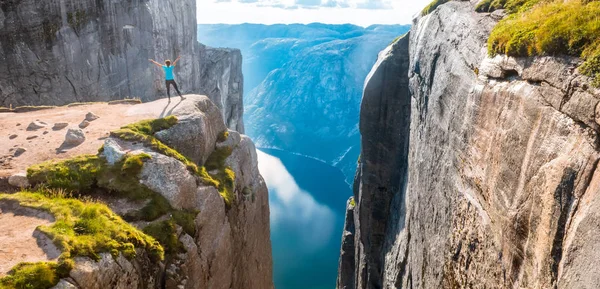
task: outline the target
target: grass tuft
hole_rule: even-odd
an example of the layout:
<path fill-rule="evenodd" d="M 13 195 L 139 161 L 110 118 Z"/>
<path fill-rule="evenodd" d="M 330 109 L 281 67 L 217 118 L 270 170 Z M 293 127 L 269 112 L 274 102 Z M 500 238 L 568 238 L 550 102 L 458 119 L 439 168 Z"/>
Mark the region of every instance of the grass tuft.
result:
<path fill-rule="evenodd" d="M 29 112 L 43 110 L 57 108 L 57 106 L 21 106 L 13 109 L 12 111 L 18 113 Z"/>
<path fill-rule="evenodd" d="M 146 120 L 123 127 L 116 131 L 111 132 L 111 136 L 127 141 L 134 142 L 140 142 L 155 151 L 164 155 L 175 158 L 185 164 L 188 169 L 193 173 L 199 176 L 204 183 L 208 185 L 212 185 L 218 188 L 218 182 L 212 178 L 208 174 L 205 169 L 199 167 L 193 162 L 175 150 L 166 145 L 156 138 L 154 136 L 155 133 L 161 130 L 168 129 L 177 123 L 177 118 L 174 116 L 170 116 L 166 118 L 151 120 Z"/>
<path fill-rule="evenodd" d="M 101 104 L 106 104 L 106 102 L 76 102 L 68 104 L 67 103 L 66 107 L 74 107 L 90 105 Z"/>
<path fill-rule="evenodd" d="M 226 130 L 224 131 L 220 134 L 218 135 L 217 142 L 221 143 L 222 142 L 226 141 L 228 139 L 229 135 L 229 131 Z"/>
<path fill-rule="evenodd" d="M 585 61 L 580 68 L 580 72 L 592 78 L 595 86 L 600 86 L 600 24 L 600 1 L 571 0 L 567 1 L 549 1 L 532 0 L 528 1 L 509 1 L 505 4 L 514 3 L 508 9 L 512 14 L 500 22 L 493 30 L 488 41 L 488 51 L 490 55 L 505 54 L 510 56 L 521 57 L 544 55 L 567 55 L 580 57 Z"/>
<path fill-rule="evenodd" d="M 12 268 L 12 269 L 6 277 L 0 279 L 0 288 L 5 289 L 13 288 L 18 289 L 22 288 L 43 289 L 47 289 L 53 287 L 59 282 L 60 278 L 68 276 L 62 272 L 61 267 L 57 262 L 49 262 L 27 263 L 23 262 Z"/>
<path fill-rule="evenodd" d="M 484 0 L 479 3 L 476 7 L 476 12 L 492 12 L 496 10 L 502 9 L 506 9 L 508 13 L 515 13 L 521 11 L 525 11 L 531 8 L 543 0 Z"/>
<path fill-rule="evenodd" d="M 49 188 L 66 190 L 69 194 L 86 195 L 98 189 L 103 189 L 117 197 L 124 197 L 135 200 L 152 199 L 147 205 L 135 214 L 124 216 L 131 221 L 142 220 L 151 221 L 169 212 L 170 206 L 164 198 L 139 182 L 138 176 L 143 166 L 143 162 L 151 158 L 148 154 L 143 153 L 138 155 L 127 154 L 124 159 L 111 166 L 102 158 L 95 155 L 83 155 L 67 160 L 58 162 L 52 161 L 32 166 L 28 170 L 28 178 L 33 185 L 41 185 Z"/>
<path fill-rule="evenodd" d="M 126 99 L 109 101 L 108 104 L 109 105 L 126 104 L 140 104 L 142 103 L 141 99 L 137 98 L 134 98 L 130 99 Z"/>
<path fill-rule="evenodd" d="M 164 259 L 164 249 L 155 239 L 143 233 L 123 220 L 106 206 L 99 203 L 68 198 L 63 191 L 41 190 L 36 192 L 20 192 L 12 195 L 0 194 L 0 200 L 8 200 L 17 201 L 22 206 L 46 211 L 55 217 L 55 222 L 49 226 L 40 226 L 39 230 L 47 235 L 62 252 L 58 262 L 21 263 L 13 268 L 9 275 L 0 280 L 1 288 L 49 288 L 57 284 L 60 278 L 67 276 L 73 265 L 72 257 L 83 256 L 98 260 L 100 253 L 110 253 L 115 257 L 122 253 L 126 258 L 136 258 L 136 248 L 145 249 L 153 261 L 157 262 Z"/>
<path fill-rule="evenodd" d="M 159 243 L 163 245 L 167 254 L 173 254 L 180 253 L 183 249 L 182 245 L 178 239 L 176 226 L 175 222 L 171 219 L 167 220 L 153 223 L 147 226 L 143 229 L 144 233 L 152 236 L 159 241 Z"/>
<path fill-rule="evenodd" d="M 451 0 L 433 0 L 430 4 L 423 9 L 421 13 L 422 16 L 425 16 L 429 14 L 434 11 L 437 7 L 450 1 Z"/>
<path fill-rule="evenodd" d="M 235 177 L 235 173 L 230 167 L 226 166 L 225 161 L 232 153 L 232 149 L 228 147 L 222 147 L 220 148 L 216 148 L 206 161 L 205 166 L 206 170 L 208 170 L 211 177 L 217 181 L 217 188 L 219 192 L 224 199 L 227 205 L 231 205 L 235 199 L 234 186 Z M 210 173 L 210 172 L 216 171 L 216 173 Z"/>

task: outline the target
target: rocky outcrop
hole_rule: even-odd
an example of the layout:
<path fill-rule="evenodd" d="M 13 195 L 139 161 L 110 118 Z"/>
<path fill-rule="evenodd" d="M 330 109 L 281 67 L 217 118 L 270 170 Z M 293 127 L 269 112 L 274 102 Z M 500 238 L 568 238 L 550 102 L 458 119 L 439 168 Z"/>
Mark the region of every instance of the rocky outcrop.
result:
<path fill-rule="evenodd" d="M 339 288 L 354 281 L 357 288 L 596 288 L 600 286 L 596 264 L 598 252 L 592 249 L 600 238 L 592 228 L 598 226 L 597 197 L 600 178 L 597 167 L 599 157 L 597 107 L 600 101 L 600 90 L 590 87 L 589 79 L 577 73 L 578 59 L 549 57 L 515 59 L 504 57 L 488 58 L 486 49 L 487 37 L 497 21 L 496 15 L 474 13 L 474 2 L 453 1 L 441 6 L 429 15 L 418 18 L 409 34 L 382 52 L 366 83 L 361 111 L 362 151 L 355 183 L 355 269 L 349 275 L 349 266 L 340 266 Z"/>
<path fill-rule="evenodd" d="M 107 144 L 118 143 L 121 148 L 107 150 L 112 151 L 126 150 L 131 154 L 147 153 L 152 157 L 145 162 L 139 177 L 142 184 L 165 197 L 174 208 L 198 212 L 194 220 L 196 232 L 193 236 L 181 231 L 178 237 L 185 251 L 174 256 L 165 263 L 164 281 L 166 288 L 224 288 L 273 288 L 269 219 L 268 193 L 266 185 L 258 171 L 257 164 L 256 150 L 251 140 L 235 131 L 229 131 L 229 141 L 217 140 L 226 128 L 220 116 L 217 106 L 204 96 L 187 95 L 187 99 L 181 107 L 171 112 L 181 120 L 169 129 L 158 132 L 155 136 L 174 148 L 181 149 L 181 153 L 202 166 L 206 160 L 221 143 L 231 143 L 232 152 L 224 161 L 235 173 L 232 204 L 227 205 L 215 187 L 206 184 L 188 171 L 185 164 L 175 158 L 152 151 L 138 144 L 111 138 L 107 140 Z M 246 188 L 254 193 L 252 198 L 247 198 L 242 194 Z"/>
<path fill-rule="evenodd" d="M 346 289 L 350 289 L 355 288 L 355 280 L 354 276 L 355 266 L 355 234 L 354 211 L 355 205 L 354 200 L 352 197 L 347 203 L 345 221 L 342 237 L 342 241 L 339 264 L 339 274 L 337 280 L 337 288 Z"/>
<path fill-rule="evenodd" d="M 87 155 L 65 161 L 78 162 L 82 167 L 67 167 L 58 162 L 28 170 L 28 175 L 21 175 L 22 180 L 44 190 L 45 186 L 66 190 L 61 184 L 51 183 L 55 175 L 35 179 L 34 175 L 48 169 L 82 175 L 97 189 L 94 198 L 103 202 L 113 211 L 139 229 L 154 237 L 166 251 L 164 261 L 149 249 L 135 242 L 123 245 L 134 249 L 127 252 L 102 248 L 87 255 L 79 255 L 75 251 L 65 257 L 72 261 L 73 267 L 54 288 L 136 288 L 140 289 L 157 288 L 188 289 L 273 288 L 268 193 L 266 185 L 258 170 L 256 149 L 250 139 L 236 131 L 227 130 L 217 106 L 204 95 L 186 95 L 180 106 L 171 110 L 165 119 L 143 121 L 110 134 L 97 155 Z M 208 159 L 219 165 L 207 173 Z M 86 195 L 87 190 L 80 182 L 79 193 Z M 145 231 L 149 228 L 160 228 L 158 233 Z M 230 169 L 229 179 L 221 176 Z M 121 117 L 116 113 L 106 117 Z M 216 148 L 227 148 L 224 153 Z M 9 196 L 0 194 L 0 200 Z M 7 261 L 0 258 L 0 265 Z M 81 234 L 88 238 L 84 229 Z M 139 132 L 135 127 L 144 127 Z M 134 234 L 143 234 L 136 230 Z"/>
<path fill-rule="evenodd" d="M 148 62 L 149 58 L 160 60 L 174 58 L 180 54 L 182 58 L 175 71 L 181 91 L 206 94 L 222 109 L 225 122 L 230 128 L 243 132 L 242 109 L 243 78 L 241 70 L 241 55 L 238 50 L 209 48 L 197 43 L 196 1 L 156 0 L 128 1 L 117 0 L 99 1 L 89 0 L 79 1 L 54 0 L 50 1 L 21 0 L 3 2 L 0 8 L 0 71 L 8 72 L 0 76 L 0 105 L 59 105 L 75 102 L 104 101 L 127 98 L 140 98 L 144 100 L 152 100 L 166 96 L 162 71 Z"/>

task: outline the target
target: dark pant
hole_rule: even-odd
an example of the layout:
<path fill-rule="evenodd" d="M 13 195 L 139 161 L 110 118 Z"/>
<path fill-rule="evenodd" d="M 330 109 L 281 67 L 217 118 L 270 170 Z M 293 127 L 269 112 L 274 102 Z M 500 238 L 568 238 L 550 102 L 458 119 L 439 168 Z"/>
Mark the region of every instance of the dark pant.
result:
<path fill-rule="evenodd" d="M 165 85 L 166 83 L 167 93 L 167 94 L 170 100 L 170 86 L 172 85 L 175 89 L 179 96 L 182 97 L 182 96 L 175 81 L 173 80 L 166 80 Z"/>

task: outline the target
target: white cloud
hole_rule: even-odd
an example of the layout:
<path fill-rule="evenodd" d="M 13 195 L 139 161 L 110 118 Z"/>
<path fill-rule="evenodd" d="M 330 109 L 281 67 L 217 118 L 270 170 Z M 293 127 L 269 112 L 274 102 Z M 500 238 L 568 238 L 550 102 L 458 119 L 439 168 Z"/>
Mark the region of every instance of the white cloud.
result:
<path fill-rule="evenodd" d="M 287 170 L 281 161 L 277 158 L 257 150 L 258 158 L 258 164 L 259 170 L 269 187 L 270 198 L 269 202 L 271 218 L 271 230 L 275 232 L 282 227 L 288 227 L 293 226 L 298 238 L 302 239 L 302 243 L 311 245 L 306 247 L 312 250 L 317 250 L 327 245 L 334 232 L 335 222 L 336 218 L 334 212 L 328 207 L 319 203 L 307 192 L 302 190 L 297 184 L 293 177 Z"/>
<path fill-rule="evenodd" d="M 285 24 L 298 23 L 306 24 L 316 22 L 336 24 L 350 23 L 363 26 L 375 24 L 410 24 L 413 18 L 431 0 L 304 0 L 197 0 L 198 23 L 207 24 L 223 23 L 228 24 L 253 23 L 272 24 L 281 23 Z"/>

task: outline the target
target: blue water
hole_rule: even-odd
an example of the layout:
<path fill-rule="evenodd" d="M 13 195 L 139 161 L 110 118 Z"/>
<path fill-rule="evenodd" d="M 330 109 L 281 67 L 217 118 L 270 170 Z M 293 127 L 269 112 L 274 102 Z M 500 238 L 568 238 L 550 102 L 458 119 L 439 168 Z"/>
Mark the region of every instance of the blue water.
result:
<path fill-rule="evenodd" d="M 259 168 L 269 188 L 271 219 L 271 236 L 273 251 L 273 268 L 275 287 L 279 289 L 330 289 L 335 287 L 340 245 L 344 219 L 346 201 L 352 193 L 340 170 L 317 160 L 276 150 L 262 149 L 259 153 Z"/>

